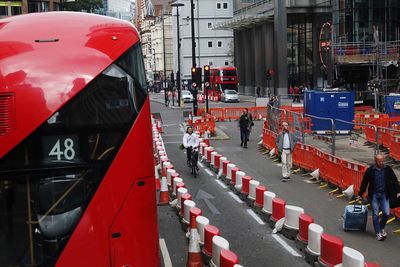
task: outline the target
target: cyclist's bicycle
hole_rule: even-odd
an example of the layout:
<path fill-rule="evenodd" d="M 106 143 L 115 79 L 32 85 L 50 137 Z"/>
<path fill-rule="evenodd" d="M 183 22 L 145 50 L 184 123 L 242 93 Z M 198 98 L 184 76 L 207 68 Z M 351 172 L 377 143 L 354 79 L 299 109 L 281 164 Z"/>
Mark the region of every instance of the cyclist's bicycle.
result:
<path fill-rule="evenodd" d="M 191 151 L 191 155 L 189 163 L 189 167 L 191 168 L 191 172 L 196 179 L 197 175 L 198 170 L 199 170 L 197 165 L 198 161 L 198 147 L 193 148 L 192 146 Z"/>

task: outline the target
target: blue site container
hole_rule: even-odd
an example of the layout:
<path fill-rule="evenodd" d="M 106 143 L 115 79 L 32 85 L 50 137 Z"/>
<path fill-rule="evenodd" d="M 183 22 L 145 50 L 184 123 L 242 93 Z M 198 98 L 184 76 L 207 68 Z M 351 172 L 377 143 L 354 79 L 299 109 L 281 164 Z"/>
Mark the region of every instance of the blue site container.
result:
<path fill-rule="evenodd" d="M 387 114 L 391 117 L 396 116 L 400 116 L 400 95 L 389 95 L 385 96 L 385 113 Z"/>
<path fill-rule="evenodd" d="M 311 91 L 306 91 L 304 98 L 304 111 L 305 113 L 313 116 L 338 119 L 350 122 L 354 121 L 354 100 L 355 96 L 354 91 L 319 91 L 313 90 Z M 323 132 L 332 130 L 332 125 L 330 121 L 317 119 L 312 118 L 312 126 L 310 130 L 323 133 Z M 335 129 L 341 133 L 346 133 L 354 128 L 351 123 L 343 123 L 335 121 Z"/>

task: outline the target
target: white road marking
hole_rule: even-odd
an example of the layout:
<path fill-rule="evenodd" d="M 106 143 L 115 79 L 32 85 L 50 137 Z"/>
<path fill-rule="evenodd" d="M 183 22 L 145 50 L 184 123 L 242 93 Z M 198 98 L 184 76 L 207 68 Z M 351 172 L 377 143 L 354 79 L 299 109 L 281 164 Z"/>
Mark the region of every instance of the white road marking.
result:
<path fill-rule="evenodd" d="M 280 163 L 276 163 L 278 164 L 273 164 L 278 167 L 282 167 L 282 164 Z"/>
<path fill-rule="evenodd" d="M 164 262 L 164 266 L 167 267 L 172 267 L 172 263 L 171 259 L 169 255 L 168 249 L 166 245 L 165 240 L 161 238 L 159 241 L 160 247 Z"/>
<path fill-rule="evenodd" d="M 213 177 L 215 175 L 212 173 L 213 172 L 208 169 L 205 169 L 205 170 L 209 176 Z"/>
<path fill-rule="evenodd" d="M 252 209 L 251 209 L 247 209 L 247 211 L 260 225 L 264 225 L 266 223 L 260 218 L 259 217 Z"/>
<path fill-rule="evenodd" d="M 178 125 L 180 126 L 180 131 L 183 133 L 185 133 L 185 130 L 182 123 Z"/>
<path fill-rule="evenodd" d="M 164 142 L 164 144 L 182 144 L 182 142 L 180 141 L 173 141 L 169 142 Z"/>
<path fill-rule="evenodd" d="M 272 234 L 272 237 L 286 250 L 291 254 L 296 257 L 301 257 L 301 255 L 289 245 L 277 234 Z"/>
<path fill-rule="evenodd" d="M 169 137 L 178 136 L 182 136 L 182 134 L 163 134 L 163 137 Z"/>
<path fill-rule="evenodd" d="M 243 203 L 243 202 L 237 195 L 232 192 L 228 192 L 229 195 L 235 200 L 239 203 Z"/>
<path fill-rule="evenodd" d="M 222 188 L 226 189 L 227 187 L 224 183 L 219 180 L 215 180 Z"/>
<path fill-rule="evenodd" d="M 202 168 L 206 167 L 200 162 L 198 162 L 198 165 Z"/>

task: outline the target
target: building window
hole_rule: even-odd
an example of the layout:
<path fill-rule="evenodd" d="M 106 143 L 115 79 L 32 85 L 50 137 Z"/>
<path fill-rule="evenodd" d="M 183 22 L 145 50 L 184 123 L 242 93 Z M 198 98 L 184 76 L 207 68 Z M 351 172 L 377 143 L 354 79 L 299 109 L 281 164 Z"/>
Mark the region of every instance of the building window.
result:
<path fill-rule="evenodd" d="M 213 61 L 211 60 L 209 60 L 208 63 L 209 66 L 212 66 L 213 65 Z"/>
<path fill-rule="evenodd" d="M 228 8 L 228 3 L 223 3 L 223 8 L 226 9 Z"/>
<path fill-rule="evenodd" d="M 194 2 L 193 5 L 193 9 L 196 9 L 196 6 Z"/>
<path fill-rule="evenodd" d="M 59 3 L 55 2 L 53 2 L 53 11 L 60 11 L 60 7 Z"/>
<path fill-rule="evenodd" d="M 217 44 L 218 47 L 222 47 L 222 41 L 218 41 Z"/>
<path fill-rule="evenodd" d="M 209 41 L 208 43 L 208 47 L 212 48 L 210 47 L 214 46 L 212 45 L 212 41 Z"/>
<path fill-rule="evenodd" d="M 208 22 L 208 29 L 211 29 L 212 27 L 212 22 Z"/>
<path fill-rule="evenodd" d="M 227 59 L 225 59 L 224 63 L 227 67 L 229 64 L 229 60 Z"/>
<path fill-rule="evenodd" d="M 28 11 L 29 13 L 40 12 L 48 12 L 49 10 L 49 2 L 41 1 L 43 2 L 29 1 L 28 4 Z"/>
<path fill-rule="evenodd" d="M 0 6 L 0 16 L 7 16 L 8 14 L 8 6 Z"/>
<path fill-rule="evenodd" d="M 12 6 L 11 9 L 11 14 L 12 16 L 17 15 L 23 14 L 22 13 L 22 11 L 21 6 Z"/>
<path fill-rule="evenodd" d="M 217 9 L 221 9 L 221 3 L 217 3 Z"/>

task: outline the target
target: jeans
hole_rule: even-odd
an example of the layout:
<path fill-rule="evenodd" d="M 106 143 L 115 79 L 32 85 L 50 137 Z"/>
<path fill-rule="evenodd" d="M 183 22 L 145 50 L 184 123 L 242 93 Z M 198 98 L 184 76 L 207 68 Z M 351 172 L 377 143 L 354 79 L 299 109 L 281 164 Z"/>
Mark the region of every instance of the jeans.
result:
<path fill-rule="evenodd" d="M 240 128 L 241 144 L 244 144 L 245 147 L 247 147 L 248 131 L 246 128 Z"/>
<path fill-rule="evenodd" d="M 389 205 L 389 201 L 386 197 L 386 193 L 375 193 L 374 192 L 372 201 L 373 219 L 373 223 L 374 229 L 376 234 L 380 233 L 382 229 L 384 229 L 390 214 Z M 378 214 L 379 212 L 379 208 L 383 209 L 382 210 L 382 217 L 380 221 L 379 223 L 379 218 Z"/>

